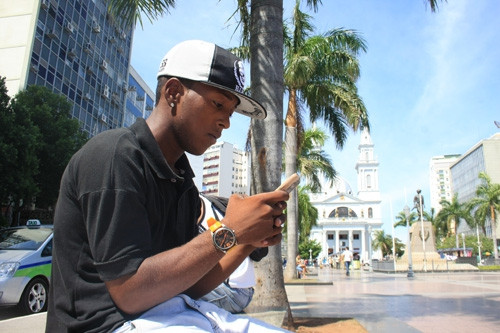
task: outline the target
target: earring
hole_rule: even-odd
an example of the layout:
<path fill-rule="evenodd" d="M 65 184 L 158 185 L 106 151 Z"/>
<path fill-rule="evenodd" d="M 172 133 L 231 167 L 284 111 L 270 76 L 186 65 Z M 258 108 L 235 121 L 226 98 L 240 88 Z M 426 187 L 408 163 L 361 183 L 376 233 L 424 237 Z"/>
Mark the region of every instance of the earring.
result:
<path fill-rule="evenodd" d="M 175 106 L 176 105 L 172 102 L 171 101 L 170 105 L 173 109 Z"/>

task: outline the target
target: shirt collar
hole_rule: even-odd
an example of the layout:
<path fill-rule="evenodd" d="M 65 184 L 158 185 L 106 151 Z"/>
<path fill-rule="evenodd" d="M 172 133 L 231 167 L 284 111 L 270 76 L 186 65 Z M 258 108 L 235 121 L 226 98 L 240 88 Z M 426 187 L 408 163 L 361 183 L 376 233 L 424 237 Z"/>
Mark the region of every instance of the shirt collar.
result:
<path fill-rule="evenodd" d="M 159 146 L 146 122 L 143 118 L 137 118 L 136 122 L 129 128 L 136 136 L 140 146 L 144 152 L 149 164 L 160 178 L 169 179 L 173 181 L 184 181 L 185 178 L 194 178 L 194 173 L 191 167 L 188 159 L 185 153 L 180 157 L 176 163 L 176 167 L 181 170 L 180 175 L 176 174 L 169 166 L 164 157 Z"/>

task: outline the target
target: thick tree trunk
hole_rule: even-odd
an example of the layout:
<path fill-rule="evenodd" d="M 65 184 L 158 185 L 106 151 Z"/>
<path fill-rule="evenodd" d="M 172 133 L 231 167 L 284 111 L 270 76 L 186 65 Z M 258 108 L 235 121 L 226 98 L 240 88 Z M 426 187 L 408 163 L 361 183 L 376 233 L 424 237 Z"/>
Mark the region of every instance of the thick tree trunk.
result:
<path fill-rule="evenodd" d="M 251 86 L 252 96 L 262 103 L 268 112 L 266 120 L 251 120 L 252 166 L 252 193 L 272 191 L 279 186 L 281 177 L 283 129 L 283 0 L 251 0 L 251 35 L 250 39 L 251 67 Z M 270 247 L 268 256 L 255 265 L 257 279 L 256 290 L 248 311 L 255 312 L 267 311 L 272 308 L 281 309 L 288 309 L 288 303 L 283 278 L 281 252 L 281 245 Z"/>

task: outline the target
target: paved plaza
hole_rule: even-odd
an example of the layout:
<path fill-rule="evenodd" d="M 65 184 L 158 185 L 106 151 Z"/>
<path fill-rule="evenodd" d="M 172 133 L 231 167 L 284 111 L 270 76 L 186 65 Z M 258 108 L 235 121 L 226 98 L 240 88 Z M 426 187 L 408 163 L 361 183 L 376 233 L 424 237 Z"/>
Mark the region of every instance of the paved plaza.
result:
<path fill-rule="evenodd" d="M 415 273 L 414 279 L 408 279 L 406 274 L 391 274 L 354 270 L 348 278 L 342 270 L 328 269 L 320 269 L 317 276 L 308 283 L 300 284 L 288 284 L 286 288 L 293 315 L 297 317 L 313 317 L 354 318 L 370 332 L 496 332 L 500 332 L 500 272 Z"/>

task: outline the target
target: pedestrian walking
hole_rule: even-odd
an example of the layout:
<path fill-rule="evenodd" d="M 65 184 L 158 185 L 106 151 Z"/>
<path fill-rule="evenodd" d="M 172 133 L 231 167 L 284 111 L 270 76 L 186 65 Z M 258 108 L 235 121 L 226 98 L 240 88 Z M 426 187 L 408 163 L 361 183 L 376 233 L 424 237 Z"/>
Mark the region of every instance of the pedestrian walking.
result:
<path fill-rule="evenodd" d="M 346 271 L 346 276 L 348 276 L 350 275 L 350 271 L 349 269 L 353 258 L 353 254 L 349 249 L 349 247 L 346 247 L 342 254 L 342 259 L 343 259 Z"/>

